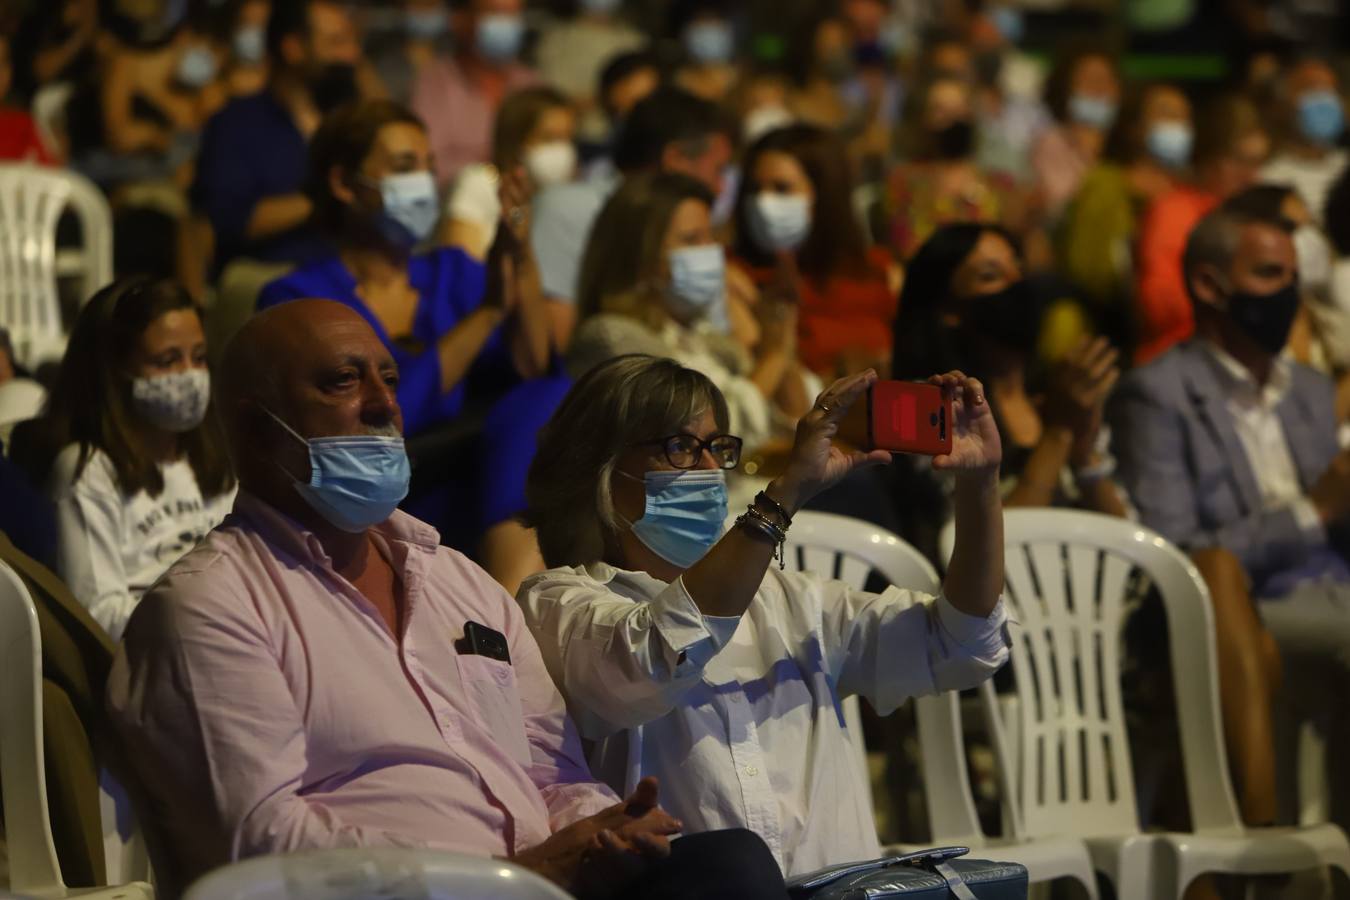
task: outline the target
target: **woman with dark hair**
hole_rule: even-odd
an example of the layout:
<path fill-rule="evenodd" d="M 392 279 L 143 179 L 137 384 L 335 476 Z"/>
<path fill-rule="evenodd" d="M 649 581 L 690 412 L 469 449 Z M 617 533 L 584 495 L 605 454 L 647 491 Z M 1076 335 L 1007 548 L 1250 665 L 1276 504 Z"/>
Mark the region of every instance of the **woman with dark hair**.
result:
<path fill-rule="evenodd" d="M 1115 56 L 1101 47 L 1082 44 L 1069 50 L 1057 59 L 1048 76 L 1044 88 L 1044 100 L 1056 123 L 1036 138 L 1030 155 L 1047 218 L 1057 219 L 1079 188 L 1088 171 L 1100 161 L 1108 134 L 1118 112 L 1122 89 Z"/>
<path fill-rule="evenodd" d="M 798 313 L 798 353 L 803 363 L 822 377 L 830 378 L 869 367 L 889 369 L 889 330 L 894 319 L 900 274 L 890 255 L 880 248 L 870 247 L 852 205 L 853 179 L 843 145 L 825 130 L 809 125 L 796 125 L 769 132 L 750 148 L 743 163 L 745 177 L 734 211 L 735 235 L 734 260 L 765 293 L 785 293 L 796 302 Z"/>
<path fill-rule="evenodd" d="M 503 220 L 484 265 L 459 249 L 439 248 L 419 253 L 413 249 L 430 236 L 440 210 L 427 134 L 418 117 L 393 101 L 366 101 L 339 109 L 324 120 L 311 142 L 308 191 L 316 221 L 338 246 L 334 255 L 314 261 L 269 284 L 258 299 L 260 309 L 293 299 L 318 297 L 345 303 L 364 317 L 389 348 L 400 369 L 398 395 L 406 432 L 412 435 L 456 418 L 469 406 L 487 409 L 480 470 L 465 474 L 465 484 L 482 495 L 461 508 L 432 515 L 443 528 L 452 527 L 477 545 L 485 568 L 509 587 L 541 564 L 532 534 L 513 520 L 524 506 L 523 482 L 534 447 L 533 437 L 567 389 L 566 379 L 547 377 L 551 363 L 547 320 L 528 246 L 528 203 L 521 173 L 507 173 L 502 187 Z"/>
<path fill-rule="evenodd" d="M 59 536 L 57 570 L 77 598 L 116 641 L 141 596 L 162 573 L 222 519 L 232 504 L 236 484 L 212 405 L 205 339 L 199 312 L 188 294 L 174 282 L 139 279 L 111 285 L 95 295 L 83 308 L 73 330 L 46 413 L 46 435 L 59 450 L 47 475 L 48 490 L 56 504 Z"/>
<path fill-rule="evenodd" d="M 1118 376 L 1116 351 L 1102 338 L 1085 339 L 1046 377 L 1043 392 L 1033 383 L 1036 342 L 1041 330 L 1042 307 L 1034 287 L 1024 279 L 1023 263 L 1013 237 L 998 227 L 972 222 L 940 227 L 916 253 L 907 268 L 894 334 L 893 375 L 903 380 L 924 377 L 921 373 L 959 359 L 966 371 L 983 381 L 1002 436 L 1004 450 L 1001 474 L 1006 506 L 1075 505 L 1112 515 L 1127 516 L 1125 497 L 1111 479 L 1114 468 L 1102 422 L 1104 403 Z M 946 500 L 921 504 L 923 521 L 906 524 L 922 549 L 935 549 L 936 532 L 947 519 Z M 943 493 L 921 483 L 917 490 L 940 499 Z M 923 472 L 916 481 L 931 481 Z"/>

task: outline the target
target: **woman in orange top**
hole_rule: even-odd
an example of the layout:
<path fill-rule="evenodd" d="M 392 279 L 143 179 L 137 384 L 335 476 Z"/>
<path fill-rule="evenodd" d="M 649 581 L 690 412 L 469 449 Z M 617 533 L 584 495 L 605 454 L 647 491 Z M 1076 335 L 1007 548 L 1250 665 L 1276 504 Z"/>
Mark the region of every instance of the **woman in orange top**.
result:
<path fill-rule="evenodd" d="M 741 170 L 747 174 L 736 203 L 733 260 L 763 291 L 797 303 L 799 359 L 824 378 L 870 366 L 886 372 L 889 362 L 891 325 L 895 317 L 900 276 L 898 267 L 884 250 L 869 246 L 852 206 L 853 181 L 844 147 L 826 131 L 811 125 L 793 125 L 767 133 L 749 149 Z"/>
<path fill-rule="evenodd" d="M 1222 96 L 1207 107 L 1196 131 L 1194 180 L 1192 184 L 1179 183 L 1153 201 L 1141 219 L 1137 252 L 1135 306 L 1137 330 L 1135 364 L 1143 364 L 1190 337 L 1194 331 L 1193 309 L 1183 275 L 1182 259 L 1189 234 L 1196 224 L 1222 201 L 1256 183 L 1272 144 L 1255 105 L 1240 95 Z"/>

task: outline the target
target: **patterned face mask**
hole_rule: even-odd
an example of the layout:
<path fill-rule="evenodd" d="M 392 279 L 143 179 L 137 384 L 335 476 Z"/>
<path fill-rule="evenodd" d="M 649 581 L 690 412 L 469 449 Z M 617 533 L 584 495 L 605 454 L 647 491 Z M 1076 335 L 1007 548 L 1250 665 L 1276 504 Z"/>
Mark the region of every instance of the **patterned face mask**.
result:
<path fill-rule="evenodd" d="M 198 426 L 204 419 L 210 399 L 210 376 L 207 368 L 191 368 L 183 371 L 133 379 L 131 396 L 133 408 L 141 417 L 158 428 L 177 433 L 189 431 Z"/>

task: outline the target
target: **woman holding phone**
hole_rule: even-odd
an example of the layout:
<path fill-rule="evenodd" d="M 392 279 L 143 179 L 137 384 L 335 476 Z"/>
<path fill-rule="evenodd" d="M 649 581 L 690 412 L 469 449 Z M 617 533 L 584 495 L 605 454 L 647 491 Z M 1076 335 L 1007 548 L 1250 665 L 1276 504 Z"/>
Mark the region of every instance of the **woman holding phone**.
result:
<path fill-rule="evenodd" d="M 729 431 L 728 403 L 708 377 L 669 359 L 633 354 L 610 359 L 579 379 L 542 433 L 527 482 L 528 520 L 536 529 L 549 570 L 526 580 L 518 594 L 527 622 L 583 736 L 594 743 L 591 770 L 617 790 L 655 774 L 688 832 L 747 826 L 766 840 L 787 875 L 880 854 L 864 777 L 854 768 L 840 706 L 843 697 L 861 693 L 883 716 L 913 696 L 974 686 L 991 676 L 1008 657 L 1002 599 L 1003 535 L 997 475 L 1002 445 L 980 383 L 957 372 L 934 377 L 952 411 L 952 448 L 931 463 L 956 477 L 957 537 L 950 571 L 937 598 L 892 588 L 881 594 L 866 593 L 816 574 L 783 571 L 773 564 L 796 512 L 809 499 L 858 468 L 890 461 L 887 451 L 845 452 L 832 443 L 842 420 L 878 378 L 871 370 L 834 382 L 799 421 L 788 464 L 726 529 L 726 473 L 738 464 L 743 441 Z M 832 807 L 828 817 L 810 812 L 821 803 Z"/>

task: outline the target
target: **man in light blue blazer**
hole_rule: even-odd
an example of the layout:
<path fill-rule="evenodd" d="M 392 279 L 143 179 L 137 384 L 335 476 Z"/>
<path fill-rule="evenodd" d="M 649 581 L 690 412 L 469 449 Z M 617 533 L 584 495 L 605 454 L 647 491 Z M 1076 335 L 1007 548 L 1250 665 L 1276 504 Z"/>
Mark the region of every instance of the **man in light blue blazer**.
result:
<path fill-rule="evenodd" d="M 1350 569 L 1345 556 L 1350 518 L 1350 457 L 1338 448 L 1333 384 L 1322 375 L 1281 355 L 1299 305 L 1297 261 L 1289 222 L 1259 215 L 1230 202 L 1206 217 L 1190 234 L 1183 265 L 1197 323 L 1195 337 L 1125 377 L 1109 409 L 1120 478 L 1144 523 L 1189 552 L 1221 547 L 1239 559 L 1262 620 L 1274 638 L 1299 701 L 1312 699 L 1294 685 L 1322 684 L 1337 703 L 1350 701 Z M 1343 723 L 1350 719 L 1343 708 L 1334 717 Z"/>

